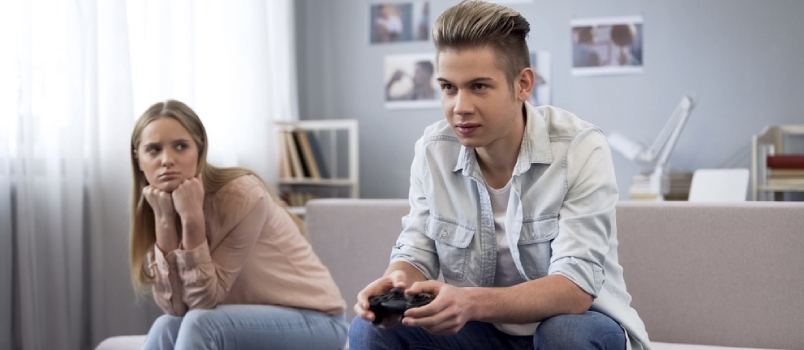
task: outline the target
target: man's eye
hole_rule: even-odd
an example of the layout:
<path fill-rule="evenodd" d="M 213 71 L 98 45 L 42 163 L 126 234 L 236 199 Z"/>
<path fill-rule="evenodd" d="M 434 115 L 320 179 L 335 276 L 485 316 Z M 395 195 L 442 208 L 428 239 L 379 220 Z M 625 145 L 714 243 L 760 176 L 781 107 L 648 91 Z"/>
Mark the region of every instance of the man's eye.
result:
<path fill-rule="evenodd" d="M 442 84 L 441 86 L 442 90 L 448 90 L 452 89 L 452 85 L 450 84 Z"/>
<path fill-rule="evenodd" d="M 477 90 L 483 90 L 489 87 L 487 86 L 489 85 L 483 84 L 477 83 L 479 84 L 474 84 L 474 89 Z"/>

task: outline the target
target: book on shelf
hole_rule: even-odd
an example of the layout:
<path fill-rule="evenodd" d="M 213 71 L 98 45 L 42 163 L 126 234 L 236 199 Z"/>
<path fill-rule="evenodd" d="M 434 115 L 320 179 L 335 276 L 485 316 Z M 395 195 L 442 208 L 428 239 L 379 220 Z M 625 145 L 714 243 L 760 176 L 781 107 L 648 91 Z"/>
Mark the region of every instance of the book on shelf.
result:
<path fill-rule="evenodd" d="M 280 193 L 280 198 L 288 205 L 292 207 L 304 207 L 309 200 L 321 198 L 320 194 L 315 192 L 307 191 L 288 191 Z"/>
<path fill-rule="evenodd" d="M 314 156 L 308 136 L 308 133 L 302 130 L 295 131 L 296 139 L 298 143 L 305 162 L 306 168 L 308 171 L 310 176 L 308 177 L 315 179 L 320 179 L 321 177 L 317 164 L 316 159 Z"/>
<path fill-rule="evenodd" d="M 800 169 L 804 170 L 804 154 L 784 154 L 780 155 L 768 155 L 766 159 L 766 167 L 773 169 Z"/>
<path fill-rule="evenodd" d="M 687 200 L 689 196 L 693 173 L 687 172 L 672 172 L 669 174 L 663 174 L 661 181 L 661 187 L 664 193 L 663 198 L 668 201 L 673 200 Z M 636 175 L 632 177 L 632 183 L 629 189 L 629 198 L 632 200 L 658 200 L 659 194 L 651 191 L 650 180 L 651 174 L 646 173 Z"/>
<path fill-rule="evenodd" d="M 313 132 L 307 132 L 307 138 L 315 160 L 317 168 L 321 177 L 324 178 L 330 178 L 329 171 L 324 157 L 323 152 L 317 137 Z"/>
<path fill-rule="evenodd" d="M 283 131 L 285 142 L 286 147 L 286 152 L 285 156 L 289 158 L 291 166 L 292 173 L 292 177 L 297 178 L 304 178 L 304 173 L 294 138 L 292 133 L 288 131 Z"/>
<path fill-rule="evenodd" d="M 797 186 L 804 187 L 804 177 L 799 178 L 771 178 L 767 180 L 767 186 Z"/>
<path fill-rule="evenodd" d="M 770 169 L 770 178 L 780 178 L 778 179 L 787 178 L 804 178 L 804 169 Z"/>
<path fill-rule="evenodd" d="M 287 144 L 285 140 L 285 131 L 279 131 L 278 135 L 279 145 L 279 151 L 280 157 L 279 162 L 280 178 L 289 178 L 293 177 L 292 167 L 289 155 L 288 153 Z"/>
<path fill-rule="evenodd" d="M 300 161 L 302 173 L 302 178 L 310 178 L 310 170 L 307 165 L 308 164 L 303 151 L 300 139 L 299 138 L 299 134 L 295 132 L 291 132 L 291 137 L 294 141 L 295 148 Z"/>

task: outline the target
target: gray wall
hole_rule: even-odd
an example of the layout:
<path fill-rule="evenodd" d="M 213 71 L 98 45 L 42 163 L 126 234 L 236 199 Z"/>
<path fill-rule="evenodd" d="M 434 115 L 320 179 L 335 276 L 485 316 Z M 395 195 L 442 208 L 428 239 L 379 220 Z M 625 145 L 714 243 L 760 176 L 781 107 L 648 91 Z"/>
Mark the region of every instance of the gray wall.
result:
<path fill-rule="evenodd" d="M 683 95 L 692 91 L 699 101 L 669 161 L 674 168 L 684 170 L 725 167 L 750 167 L 750 138 L 767 124 L 804 123 L 804 60 L 804 2 L 799 0 L 612 0 L 608 1 L 580 0 L 558 1 L 535 0 L 531 3 L 510 5 L 530 21 L 532 30 L 528 42 L 531 50 L 549 50 L 552 61 L 552 104 L 570 111 L 602 128 L 604 132 L 619 131 L 646 144 L 652 142 Z M 432 42 L 368 45 L 368 24 L 369 0 L 299 0 L 297 5 L 300 111 L 302 119 L 358 119 L 360 124 L 360 157 L 361 197 L 370 198 L 406 197 L 414 143 L 427 125 L 444 117 L 440 109 L 386 110 L 383 106 L 383 58 L 390 54 L 434 52 Z M 569 23 L 572 19 L 640 15 L 644 18 L 644 73 L 636 75 L 574 77 L 570 75 L 571 48 Z M 626 199 L 630 180 L 641 169 L 616 153 L 614 159 L 621 196 Z M 456 1 L 432 0 L 430 9 L 433 20 Z"/>

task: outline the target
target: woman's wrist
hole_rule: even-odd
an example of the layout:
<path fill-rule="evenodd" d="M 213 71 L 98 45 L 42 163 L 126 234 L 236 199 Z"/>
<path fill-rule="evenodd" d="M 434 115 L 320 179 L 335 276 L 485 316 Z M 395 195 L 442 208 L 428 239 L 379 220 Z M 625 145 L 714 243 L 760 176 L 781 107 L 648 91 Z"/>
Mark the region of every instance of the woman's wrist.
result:
<path fill-rule="evenodd" d="M 182 216 L 182 240 L 185 250 L 191 250 L 202 244 L 206 239 L 206 230 L 204 216 L 202 211 L 193 214 Z"/>

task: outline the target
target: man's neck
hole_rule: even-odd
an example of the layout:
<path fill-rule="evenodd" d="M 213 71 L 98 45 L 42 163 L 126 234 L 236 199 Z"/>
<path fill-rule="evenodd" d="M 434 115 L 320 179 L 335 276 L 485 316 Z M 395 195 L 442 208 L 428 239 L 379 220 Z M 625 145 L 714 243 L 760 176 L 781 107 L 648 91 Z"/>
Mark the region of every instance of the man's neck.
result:
<path fill-rule="evenodd" d="M 491 187 L 497 189 L 504 187 L 512 176 L 513 170 L 516 165 L 520 150 L 525 128 L 525 111 L 524 104 L 519 116 L 517 124 L 508 136 L 497 140 L 491 144 L 484 147 L 480 147 L 475 149 L 477 160 L 486 182 Z"/>

